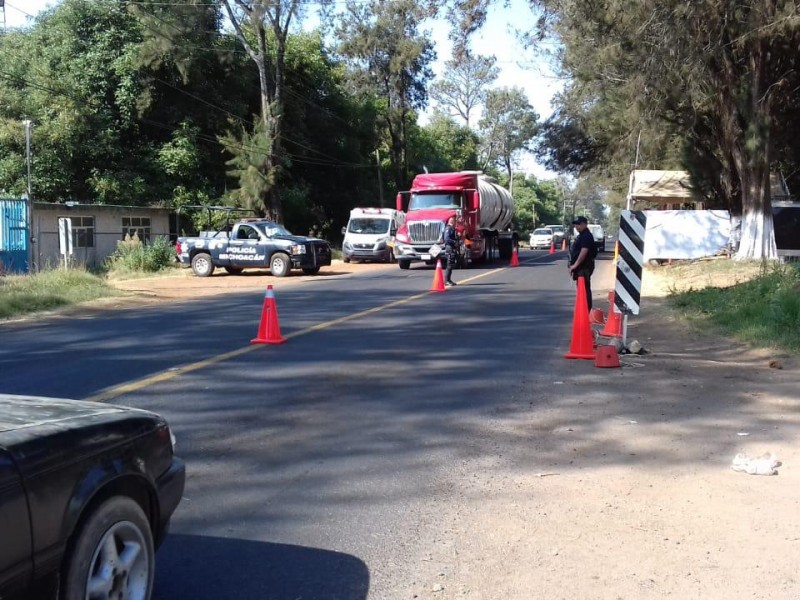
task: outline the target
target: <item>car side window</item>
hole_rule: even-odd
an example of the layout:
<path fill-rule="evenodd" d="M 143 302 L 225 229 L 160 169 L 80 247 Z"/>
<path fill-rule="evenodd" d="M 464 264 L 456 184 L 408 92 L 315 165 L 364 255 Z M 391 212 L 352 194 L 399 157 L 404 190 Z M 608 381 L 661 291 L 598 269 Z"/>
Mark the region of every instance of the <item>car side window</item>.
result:
<path fill-rule="evenodd" d="M 259 240 L 259 235 L 257 230 L 250 226 L 246 225 L 241 225 L 238 231 L 237 239 Z"/>

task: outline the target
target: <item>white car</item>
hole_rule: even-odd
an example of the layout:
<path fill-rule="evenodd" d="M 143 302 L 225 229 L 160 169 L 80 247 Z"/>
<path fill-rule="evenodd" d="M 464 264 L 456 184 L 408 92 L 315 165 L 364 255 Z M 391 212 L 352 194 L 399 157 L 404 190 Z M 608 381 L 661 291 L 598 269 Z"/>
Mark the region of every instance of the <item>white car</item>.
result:
<path fill-rule="evenodd" d="M 540 228 L 533 231 L 530 236 L 529 244 L 532 249 L 542 248 L 549 249 L 554 240 L 552 230 L 548 228 Z"/>

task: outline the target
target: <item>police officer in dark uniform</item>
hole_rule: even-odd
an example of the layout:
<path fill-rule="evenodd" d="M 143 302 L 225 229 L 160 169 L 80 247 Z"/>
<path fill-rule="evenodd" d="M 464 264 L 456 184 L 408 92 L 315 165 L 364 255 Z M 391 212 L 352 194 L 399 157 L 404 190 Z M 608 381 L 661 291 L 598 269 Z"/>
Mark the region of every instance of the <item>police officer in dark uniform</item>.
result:
<path fill-rule="evenodd" d="M 448 219 L 443 235 L 443 239 L 446 261 L 445 285 L 449 287 L 458 285 L 452 279 L 452 271 L 458 255 L 458 248 L 459 240 L 457 231 L 455 226 L 456 222 L 456 216 L 452 215 Z"/>
<path fill-rule="evenodd" d="M 583 277 L 585 286 L 587 304 L 590 312 L 592 307 L 591 276 L 595 267 L 596 246 L 594 237 L 588 229 L 588 220 L 583 216 L 579 216 L 572 222 L 578 234 L 571 247 L 569 272 L 575 282 L 579 277 Z"/>

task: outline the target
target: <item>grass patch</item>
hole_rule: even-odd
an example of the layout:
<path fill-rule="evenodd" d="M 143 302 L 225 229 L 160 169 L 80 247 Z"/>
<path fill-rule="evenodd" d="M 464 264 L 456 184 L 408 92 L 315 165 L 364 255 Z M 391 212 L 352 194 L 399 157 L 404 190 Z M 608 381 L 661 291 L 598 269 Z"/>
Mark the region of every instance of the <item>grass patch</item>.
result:
<path fill-rule="evenodd" d="M 49 310 L 87 301 L 106 297 L 119 296 L 120 292 L 108 286 L 103 279 L 84 270 L 67 270 L 59 269 L 30 275 L 11 275 L 0 277 L 0 318 L 7 319 L 16 316 Z"/>
<path fill-rule="evenodd" d="M 672 292 L 669 297 L 671 303 L 696 323 L 709 325 L 725 334 L 730 335 L 754 346 L 780 349 L 796 353 L 800 352 L 800 268 L 794 264 L 763 267 L 760 274 L 749 280 L 726 287 L 711 287 Z"/>

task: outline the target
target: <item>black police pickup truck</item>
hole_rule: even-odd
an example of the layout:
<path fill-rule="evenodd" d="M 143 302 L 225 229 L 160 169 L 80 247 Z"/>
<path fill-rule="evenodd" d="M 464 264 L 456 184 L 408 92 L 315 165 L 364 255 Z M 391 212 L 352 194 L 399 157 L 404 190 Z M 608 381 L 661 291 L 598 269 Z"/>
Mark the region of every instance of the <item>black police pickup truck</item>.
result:
<path fill-rule="evenodd" d="M 332 256 L 330 244 L 324 240 L 294 235 L 277 223 L 263 219 L 242 219 L 232 225 L 230 230 L 209 233 L 198 237 L 179 237 L 176 246 L 177 257 L 182 266 L 190 266 L 196 276 L 203 277 L 210 276 L 218 266 L 233 274 L 239 274 L 246 268 L 268 268 L 275 277 L 284 277 L 294 268 L 300 268 L 306 276 L 318 273 L 321 267 L 330 265 Z"/>

